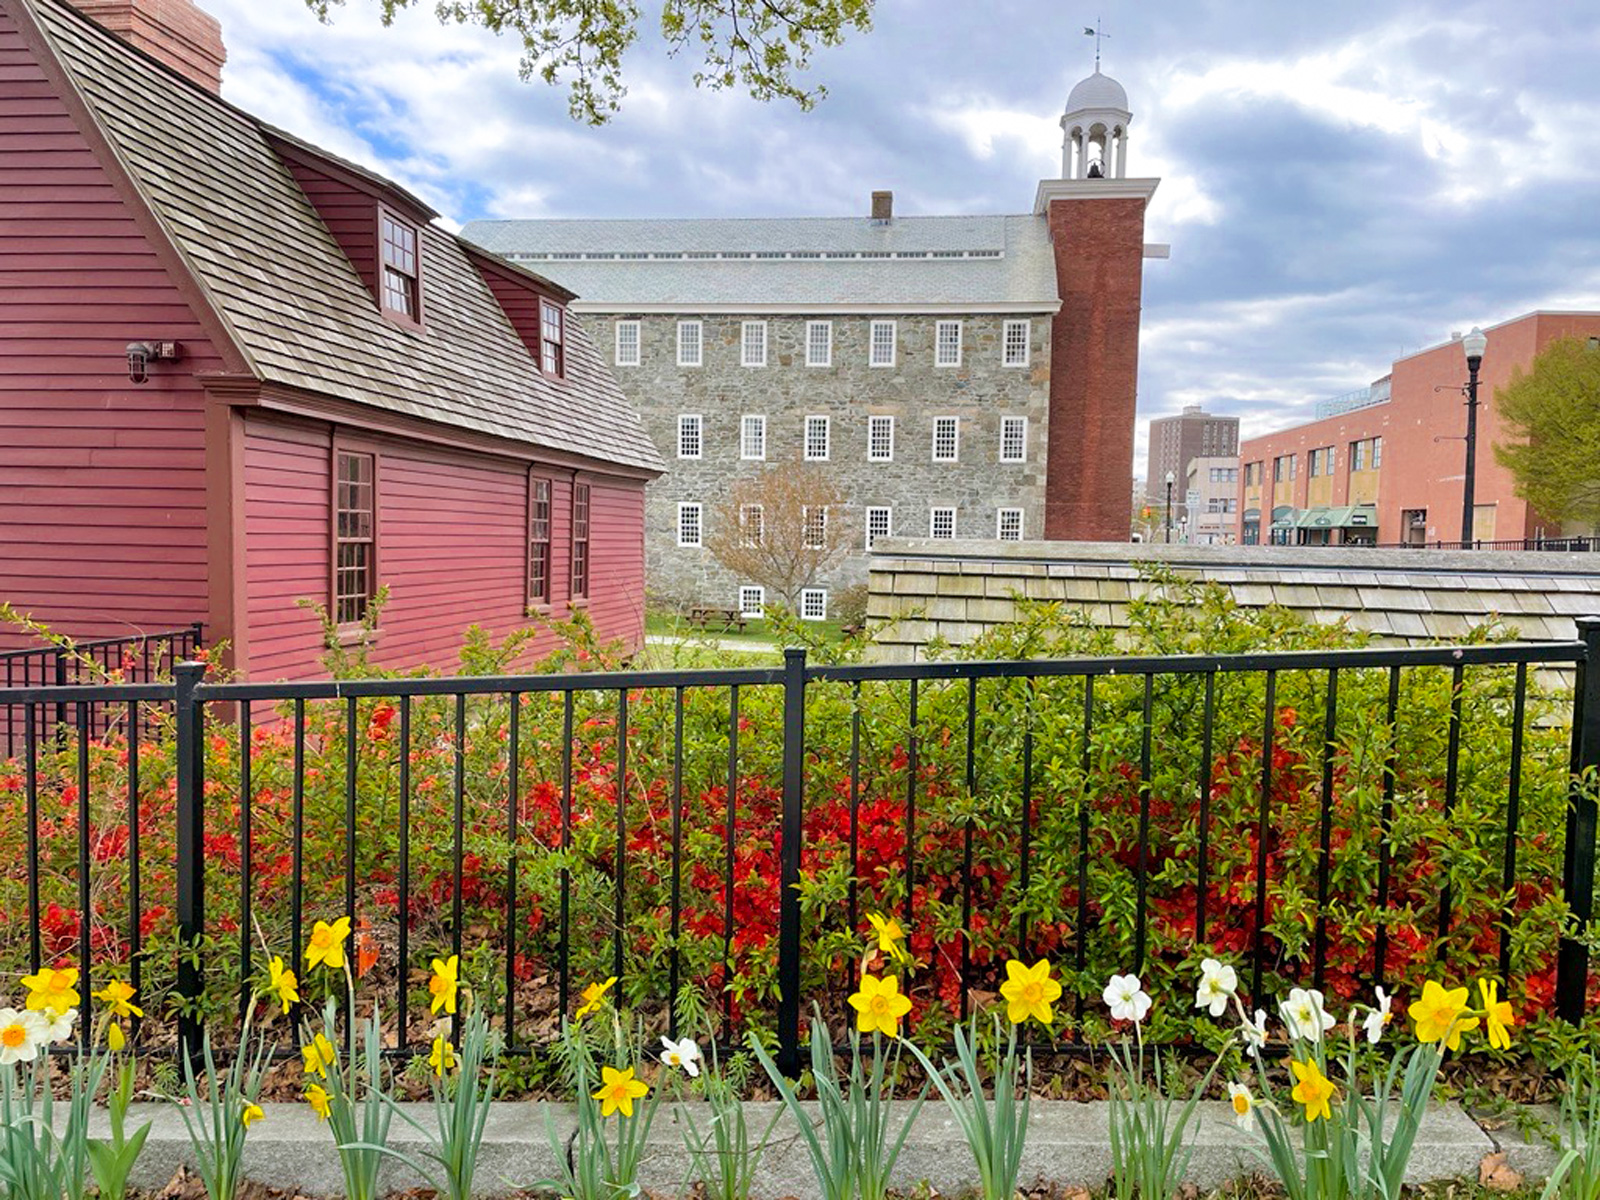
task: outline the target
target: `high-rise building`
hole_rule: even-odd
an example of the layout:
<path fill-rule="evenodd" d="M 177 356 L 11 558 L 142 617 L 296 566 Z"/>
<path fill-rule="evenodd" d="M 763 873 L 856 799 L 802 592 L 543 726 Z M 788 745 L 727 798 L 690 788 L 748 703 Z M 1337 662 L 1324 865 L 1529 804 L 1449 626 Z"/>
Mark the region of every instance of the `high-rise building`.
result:
<path fill-rule="evenodd" d="M 1229 458 L 1238 453 L 1239 417 L 1208 414 L 1200 405 L 1184 407 L 1179 415 L 1150 420 L 1146 480 L 1147 494 L 1152 505 L 1165 505 L 1165 482 L 1169 472 L 1173 479 L 1174 522 L 1187 516 L 1186 483 L 1190 461 L 1199 458 Z"/>

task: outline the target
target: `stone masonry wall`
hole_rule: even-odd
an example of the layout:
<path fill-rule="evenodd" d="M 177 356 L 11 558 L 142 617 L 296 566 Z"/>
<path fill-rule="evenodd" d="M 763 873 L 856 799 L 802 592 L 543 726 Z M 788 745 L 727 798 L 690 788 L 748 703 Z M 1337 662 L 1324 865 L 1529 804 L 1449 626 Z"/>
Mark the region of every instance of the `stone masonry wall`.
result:
<path fill-rule="evenodd" d="M 832 366 L 807 367 L 804 338 L 809 317 L 670 314 L 585 318 L 594 337 L 615 362 L 615 320 L 640 320 L 641 366 L 615 366 L 615 373 L 667 462 L 668 472 L 648 488 L 646 516 L 647 585 L 652 596 L 680 604 L 736 605 L 739 584 L 706 550 L 677 546 L 678 503 L 703 503 L 707 530 L 738 479 L 802 462 L 804 420 L 809 414 L 830 416 L 831 454 L 822 467 L 838 480 L 852 500 L 844 520 L 857 551 L 823 583 L 831 593 L 867 580 L 864 521 L 866 506 L 891 506 L 894 534 L 927 535 L 930 506 L 957 507 L 957 538 L 995 537 L 997 507 L 1024 508 L 1024 538 L 1042 534 L 1052 328 L 1048 313 L 1031 314 L 1029 365 L 1003 367 L 1001 340 L 1004 322 L 1026 314 L 964 316 L 961 366 L 934 366 L 935 314 L 833 317 Z M 1028 417 L 1028 459 L 1019 465 L 999 462 L 1000 416 Z M 894 367 L 870 367 L 867 342 L 872 319 L 897 321 L 897 353 Z M 740 460 L 740 418 L 747 413 L 767 417 L 767 459 L 763 462 Z M 868 415 L 895 416 L 894 461 L 867 461 Z M 960 416 L 959 462 L 932 462 L 933 418 Z M 741 366 L 741 322 L 767 320 L 767 367 Z M 703 366 L 677 366 L 677 324 L 682 319 L 702 320 Z M 702 414 L 704 446 L 698 461 L 678 457 L 678 415 Z"/>

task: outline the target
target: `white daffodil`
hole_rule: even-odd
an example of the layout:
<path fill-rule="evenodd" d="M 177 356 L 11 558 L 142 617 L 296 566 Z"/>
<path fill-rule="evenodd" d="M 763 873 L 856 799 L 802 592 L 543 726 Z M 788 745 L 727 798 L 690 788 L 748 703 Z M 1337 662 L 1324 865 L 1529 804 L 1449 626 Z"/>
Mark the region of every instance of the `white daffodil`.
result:
<path fill-rule="evenodd" d="M 1321 991 L 1310 989 L 1292 989 L 1288 999 L 1280 1004 L 1280 1013 L 1291 1037 L 1298 1038 L 1314 1043 L 1320 1042 L 1322 1035 L 1336 1024 L 1335 1018 L 1326 1012 Z"/>
<path fill-rule="evenodd" d="M 664 1035 L 661 1039 L 663 1050 L 660 1056 L 662 1062 L 668 1066 L 679 1068 L 686 1072 L 690 1077 L 697 1077 L 700 1070 L 701 1051 L 694 1039 L 687 1037 L 675 1042 Z"/>
<path fill-rule="evenodd" d="M 1253 1020 L 1248 1020 L 1243 1023 L 1240 1030 L 1246 1052 L 1253 1057 L 1259 1058 L 1261 1049 L 1265 1046 L 1267 1039 L 1266 1023 L 1267 1015 L 1264 1010 L 1256 1009 Z"/>
<path fill-rule="evenodd" d="M 48 1042 L 52 1045 L 64 1044 L 72 1039 L 74 1026 L 79 1014 L 76 1008 L 63 1011 L 57 1016 L 50 1020 L 47 1035 Z"/>
<path fill-rule="evenodd" d="M 50 1025 L 46 1017 L 38 1011 L 19 1011 L 9 1007 L 0 1010 L 0 1066 L 23 1062 L 31 1062 L 36 1058 L 41 1046 L 47 1043 Z"/>
<path fill-rule="evenodd" d="M 1230 1102 L 1234 1115 L 1235 1124 L 1241 1129 L 1248 1130 L 1253 1126 L 1253 1112 L 1256 1102 L 1247 1085 L 1229 1082 L 1228 1086 Z"/>
<path fill-rule="evenodd" d="M 1211 1016 L 1215 1018 L 1223 1015 L 1238 986 L 1237 974 L 1233 967 L 1224 964 L 1215 959 L 1207 958 L 1201 964 L 1201 975 L 1196 992 L 1196 1007 L 1209 1010 Z"/>
<path fill-rule="evenodd" d="M 1151 1008 L 1152 1000 L 1142 988 L 1141 982 L 1136 974 L 1112 976 L 1103 992 L 1103 1000 L 1109 1008 L 1113 1019 L 1140 1023 Z"/>
<path fill-rule="evenodd" d="M 1390 1023 L 1393 1015 L 1391 1011 L 1392 999 L 1380 985 L 1376 990 L 1377 1004 L 1363 1021 L 1363 1027 L 1370 1043 L 1375 1044 L 1380 1041 L 1385 1027 Z"/>

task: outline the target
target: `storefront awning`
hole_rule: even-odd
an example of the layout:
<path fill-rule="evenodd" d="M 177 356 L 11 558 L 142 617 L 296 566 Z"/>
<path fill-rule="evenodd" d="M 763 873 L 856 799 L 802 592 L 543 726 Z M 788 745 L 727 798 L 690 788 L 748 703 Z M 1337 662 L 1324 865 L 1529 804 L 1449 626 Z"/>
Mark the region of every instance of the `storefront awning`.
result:
<path fill-rule="evenodd" d="M 1367 505 L 1320 507 L 1303 510 L 1295 521 L 1295 527 L 1303 529 L 1375 528 L 1377 523 L 1375 506 Z"/>

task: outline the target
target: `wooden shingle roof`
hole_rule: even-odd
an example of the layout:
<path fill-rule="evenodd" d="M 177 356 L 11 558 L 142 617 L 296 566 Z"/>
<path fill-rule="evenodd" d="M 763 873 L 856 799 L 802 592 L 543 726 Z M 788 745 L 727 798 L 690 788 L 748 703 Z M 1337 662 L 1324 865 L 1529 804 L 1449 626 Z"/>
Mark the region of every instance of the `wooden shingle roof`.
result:
<path fill-rule="evenodd" d="M 270 142 L 267 127 L 54 0 L 20 0 L 38 23 L 54 53 L 148 204 L 174 241 L 251 371 L 261 380 L 626 467 L 658 472 L 663 465 L 639 418 L 577 320 L 567 321 L 564 380 L 542 374 L 457 237 L 433 224 L 420 230 L 426 329 L 417 333 L 390 322 Z"/>

